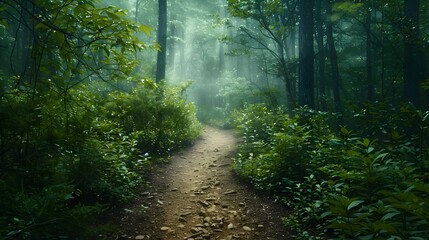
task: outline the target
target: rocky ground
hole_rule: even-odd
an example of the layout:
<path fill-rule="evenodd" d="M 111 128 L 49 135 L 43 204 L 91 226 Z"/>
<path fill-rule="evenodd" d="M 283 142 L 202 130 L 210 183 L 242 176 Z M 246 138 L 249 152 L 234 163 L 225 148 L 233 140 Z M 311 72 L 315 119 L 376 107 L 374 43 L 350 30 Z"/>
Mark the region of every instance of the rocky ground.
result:
<path fill-rule="evenodd" d="M 200 140 L 196 144 L 173 157 L 172 162 L 156 169 L 150 180 L 150 187 L 142 192 L 137 200 L 115 214 L 120 222 L 120 229 L 112 239 L 156 239 L 211 240 L 220 239 L 227 240 L 238 239 L 242 240 L 247 239 L 288 239 L 288 234 L 282 226 L 281 217 L 287 215 L 287 210 L 281 205 L 274 202 L 272 198 L 256 191 L 250 186 L 240 181 L 231 169 L 232 160 L 237 144 L 237 139 L 231 131 L 206 127 Z"/>

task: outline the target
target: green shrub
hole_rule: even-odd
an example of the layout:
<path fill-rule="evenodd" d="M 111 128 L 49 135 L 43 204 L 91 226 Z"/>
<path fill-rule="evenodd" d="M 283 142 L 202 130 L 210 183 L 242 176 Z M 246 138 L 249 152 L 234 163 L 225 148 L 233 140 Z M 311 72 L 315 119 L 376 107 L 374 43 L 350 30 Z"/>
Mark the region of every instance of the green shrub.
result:
<path fill-rule="evenodd" d="M 191 104 L 185 103 L 175 89 L 167 87 L 151 88 L 149 82 L 138 87 L 131 93 L 117 93 L 103 98 L 90 84 L 86 85 L 82 84 L 66 91 L 52 84 L 45 92 L 33 92 L 25 87 L 6 91 L 1 95 L 0 110 L 0 166 L 0 200 L 4 207 L 0 209 L 0 235 L 15 239 L 31 239 L 35 238 L 50 239 L 66 238 L 73 239 L 92 239 L 97 230 L 94 226 L 94 217 L 109 205 L 130 200 L 134 197 L 138 186 L 142 183 L 156 157 L 161 154 L 167 154 L 198 138 L 201 127 L 195 116 L 195 110 Z"/>
<path fill-rule="evenodd" d="M 112 118 L 117 118 L 126 132 L 132 132 L 137 131 L 141 132 L 138 142 L 138 146 L 141 151 L 157 155 L 165 155 L 195 140 L 199 135 L 201 131 L 201 124 L 197 121 L 194 105 L 187 103 L 179 95 L 183 89 L 163 86 L 157 86 L 148 81 L 137 87 L 130 93 L 116 93 L 112 94 L 112 101 L 107 104 L 107 108 Z"/>
<path fill-rule="evenodd" d="M 329 124 L 335 116 L 309 110 L 304 108 L 295 110 L 293 119 L 278 109 L 270 109 L 263 105 L 250 105 L 234 114 L 234 124 L 243 137 L 243 141 L 233 167 L 239 174 L 255 184 L 259 188 L 273 191 L 281 201 L 291 208 L 291 214 L 283 219 L 285 225 L 293 230 L 295 239 L 425 239 L 429 234 L 429 213 L 428 144 L 427 140 L 429 113 L 423 113 L 405 107 L 399 110 L 386 109 L 384 105 L 380 107 L 372 106 L 370 122 L 353 130 L 343 127 L 337 129 Z M 372 124 L 380 123 L 380 129 Z M 387 114 L 391 115 L 387 119 L 382 117 Z M 410 123 L 416 124 L 409 130 Z M 380 113 L 376 114 L 379 107 Z"/>

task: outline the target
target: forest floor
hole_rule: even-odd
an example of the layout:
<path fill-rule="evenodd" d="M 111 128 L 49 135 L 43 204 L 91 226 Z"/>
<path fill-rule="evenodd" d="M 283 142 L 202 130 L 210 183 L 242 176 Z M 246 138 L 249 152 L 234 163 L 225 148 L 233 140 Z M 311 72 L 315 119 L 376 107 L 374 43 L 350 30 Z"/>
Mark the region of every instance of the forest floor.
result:
<path fill-rule="evenodd" d="M 175 239 L 194 240 L 203 239 L 212 240 L 253 239 L 257 240 L 268 239 L 288 239 L 288 235 L 281 222 L 281 217 L 287 215 L 287 209 L 279 203 L 275 203 L 273 198 L 255 190 L 248 184 L 241 181 L 231 169 L 232 159 L 236 151 L 238 140 L 230 130 L 222 130 L 210 127 L 205 127 L 202 137 L 192 146 L 176 154 L 168 164 L 157 166 L 149 180 L 149 187 L 142 190 L 138 197 L 133 203 L 118 210 L 111 216 L 110 221 L 119 221 L 120 228 L 113 239 L 160 239 L 171 240 Z"/>

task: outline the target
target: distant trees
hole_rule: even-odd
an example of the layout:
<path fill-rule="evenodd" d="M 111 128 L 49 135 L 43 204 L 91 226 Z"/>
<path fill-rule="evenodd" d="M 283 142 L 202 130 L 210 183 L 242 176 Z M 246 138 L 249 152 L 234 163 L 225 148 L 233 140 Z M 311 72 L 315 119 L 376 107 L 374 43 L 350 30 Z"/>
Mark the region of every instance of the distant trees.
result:
<path fill-rule="evenodd" d="M 428 53 L 428 28 L 419 22 L 428 23 L 428 3 L 421 1 L 396 1 L 386 4 L 376 1 L 344 1 L 322 0 L 309 1 L 299 0 L 246 0 L 242 1 L 228 0 L 229 10 L 233 16 L 251 20 L 250 27 L 239 26 L 238 30 L 242 33 L 243 41 L 251 51 L 267 51 L 274 60 L 278 76 L 285 81 L 289 102 L 295 103 L 288 106 L 306 105 L 312 108 L 342 112 L 349 99 L 356 103 L 368 101 L 375 102 L 382 100 L 398 103 L 404 99 L 419 108 L 424 102 L 421 86 L 422 82 L 428 78 L 428 61 L 426 57 Z M 294 37 L 297 33 L 295 25 L 299 25 L 299 42 L 298 71 L 290 64 L 293 60 L 294 44 Z M 298 96 L 298 101 L 293 100 Z"/>
<path fill-rule="evenodd" d="M 274 74 L 284 81 L 287 96 L 288 106 L 293 107 L 297 106 L 296 84 L 294 81 L 295 68 L 294 59 L 294 55 L 288 47 L 296 47 L 290 42 L 295 42 L 295 28 L 297 16 L 297 5 L 298 1 L 274 1 L 260 0 L 254 1 L 248 0 L 244 1 L 228 0 L 229 11 L 233 16 L 254 21 L 257 25 L 239 26 L 238 31 L 245 40 L 241 41 L 247 49 L 258 50 L 266 52 L 271 56 L 274 67 Z"/>

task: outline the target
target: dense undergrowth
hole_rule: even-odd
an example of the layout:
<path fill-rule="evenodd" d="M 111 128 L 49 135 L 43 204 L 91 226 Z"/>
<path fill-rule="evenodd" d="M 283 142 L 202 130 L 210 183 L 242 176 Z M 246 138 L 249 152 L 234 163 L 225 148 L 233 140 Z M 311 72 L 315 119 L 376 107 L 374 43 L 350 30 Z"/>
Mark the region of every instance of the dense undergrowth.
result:
<path fill-rule="evenodd" d="M 182 89 L 157 85 L 149 81 L 145 81 L 128 92 L 122 92 L 96 91 L 100 84 L 82 84 L 64 93 L 53 85 L 41 94 L 24 87 L 4 91 L 1 95 L 0 108 L 0 137 L 1 141 L 0 172 L 0 201 L 2 205 L 0 209 L 0 236 L 5 239 L 92 239 L 99 229 L 94 226 L 94 218 L 109 206 L 132 199 L 138 186 L 142 184 L 154 161 L 195 140 L 199 134 L 201 127 L 196 118 L 194 106 L 187 103 L 179 96 Z"/>
<path fill-rule="evenodd" d="M 284 224 L 295 232 L 294 239 L 426 239 L 429 234 L 429 112 L 423 113 L 406 106 L 397 109 L 382 103 L 364 106 L 348 120 L 349 127 L 336 127 L 336 116 L 303 108 L 295 111 L 294 116 L 287 115 L 282 109 L 271 109 L 263 105 L 249 105 L 234 114 L 234 124 L 242 135 L 244 140 L 234 164 L 235 170 L 243 177 L 249 180 L 258 188 L 274 192 L 280 200 L 292 209 L 291 215 L 284 217 Z"/>

